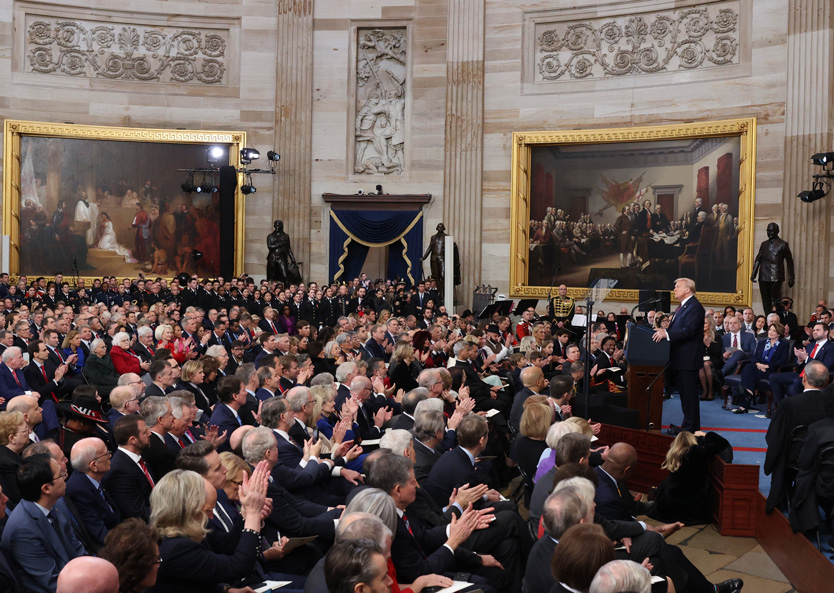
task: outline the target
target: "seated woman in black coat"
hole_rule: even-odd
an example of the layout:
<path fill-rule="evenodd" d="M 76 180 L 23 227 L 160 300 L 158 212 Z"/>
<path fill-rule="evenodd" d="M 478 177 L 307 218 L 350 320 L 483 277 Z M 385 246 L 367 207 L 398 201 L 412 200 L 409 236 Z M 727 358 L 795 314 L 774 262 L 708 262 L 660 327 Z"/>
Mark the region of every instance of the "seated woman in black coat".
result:
<path fill-rule="evenodd" d="M 524 407 L 519 426 L 519 433 L 513 441 L 510 450 L 510 458 L 517 463 L 525 478 L 525 497 L 526 505 L 529 509 L 529 499 L 534 485 L 533 480 L 540 457 L 548 447 L 544 441 L 553 419 L 553 413 L 546 396 L 531 395 L 524 402 Z"/>
<path fill-rule="evenodd" d="M 225 585 L 234 585 L 252 574 L 260 547 L 261 512 L 266 496 L 268 477 L 266 462 L 258 464 L 250 479 L 244 477 L 240 492 L 240 500 L 245 516 L 244 527 L 234 554 L 213 553 L 206 539 L 207 514 L 215 507 L 217 494 L 215 488 L 198 474 L 187 470 L 176 470 L 168 474 L 157 483 L 151 495 L 151 524 L 163 538 L 159 547 L 161 561 L 155 586 L 148 591 L 154 592 L 186 593 L 222 592 Z M 242 589 L 230 588 L 229 592 L 235 593 Z"/>
<path fill-rule="evenodd" d="M 652 518 L 665 522 L 682 522 L 687 525 L 705 524 L 711 522 L 712 509 L 708 473 L 708 463 L 712 457 L 722 452 L 730 446 L 728 441 L 714 432 L 704 433 L 700 430 L 693 433 L 682 431 L 675 438 L 661 467 L 669 471 L 669 475 L 658 487 L 655 498 L 657 505 L 649 514 Z"/>
<path fill-rule="evenodd" d="M 747 413 L 750 404 L 750 400 L 754 393 L 755 385 L 758 380 L 767 378 L 781 366 L 788 362 L 789 354 L 788 341 L 783 338 L 784 332 L 784 327 L 781 323 L 775 322 L 768 326 L 768 334 L 767 339 L 759 341 L 754 354 L 749 363 L 744 365 L 741 370 L 741 390 L 733 398 L 740 406 L 733 411 L 738 414 Z"/>
<path fill-rule="evenodd" d="M 405 342 L 398 342 L 392 354 L 391 360 L 393 369 L 389 368 L 389 374 L 392 384 L 396 385 L 396 389 L 403 389 L 406 393 L 419 386 L 412 372 L 412 364 L 415 359 L 415 353 L 413 347 L 409 344 Z"/>

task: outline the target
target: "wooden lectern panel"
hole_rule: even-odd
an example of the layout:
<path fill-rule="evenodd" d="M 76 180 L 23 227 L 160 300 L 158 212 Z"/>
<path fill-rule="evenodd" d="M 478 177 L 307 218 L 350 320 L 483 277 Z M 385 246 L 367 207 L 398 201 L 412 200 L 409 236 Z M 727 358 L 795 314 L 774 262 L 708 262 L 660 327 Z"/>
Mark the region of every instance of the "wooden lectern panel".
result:
<path fill-rule="evenodd" d="M 662 371 L 664 367 L 650 366 L 634 366 L 630 365 L 627 370 L 628 392 L 628 407 L 638 411 L 640 420 L 639 428 L 647 429 L 647 421 L 654 425 L 650 428 L 657 430 L 661 429 L 663 393 L 666 376 L 656 381 L 652 387 L 650 407 L 647 418 L 648 396 L 645 391 L 649 385 Z"/>

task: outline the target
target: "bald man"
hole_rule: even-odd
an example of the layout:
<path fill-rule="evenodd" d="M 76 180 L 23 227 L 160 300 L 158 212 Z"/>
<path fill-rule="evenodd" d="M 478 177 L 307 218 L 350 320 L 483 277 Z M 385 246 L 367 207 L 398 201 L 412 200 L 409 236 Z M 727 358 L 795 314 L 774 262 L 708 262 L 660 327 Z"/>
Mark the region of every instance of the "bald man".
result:
<path fill-rule="evenodd" d="M 106 560 L 90 556 L 83 556 L 74 559 L 67 563 L 61 571 L 58 576 L 56 593 L 119 593 L 119 574 L 115 566 Z"/>
<path fill-rule="evenodd" d="M 631 474 L 638 460 L 637 452 L 632 445 L 622 442 L 614 444 L 610 449 L 607 456 L 602 465 L 595 468 L 599 480 L 596 495 L 597 512 L 609 519 L 629 521 L 635 516 L 645 514 L 650 510 L 649 503 L 635 502 L 626 485 L 626 481 Z"/>
<path fill-rule="evenodd" d="M 516 394 L 514 398 L 509 420 L 510 425 L 516 433 L 519 432 L 520 422 L 523 411 L 523 405 L 527 398 L 533 395 L 547 395 L 547 389 L 549 382 L 544 376 L 542 369 L 536 366 L 530 366 L 522 370 L 520 376 L 524 388 Z"/>

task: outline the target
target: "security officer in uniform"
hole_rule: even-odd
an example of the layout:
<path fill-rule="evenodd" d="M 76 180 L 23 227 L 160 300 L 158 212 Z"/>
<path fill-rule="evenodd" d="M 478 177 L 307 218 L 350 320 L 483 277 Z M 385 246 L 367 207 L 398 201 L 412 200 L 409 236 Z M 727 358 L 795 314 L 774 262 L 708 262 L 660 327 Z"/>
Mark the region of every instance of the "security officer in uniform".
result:
<path fill-rule="evenodd" d="M 563 284 L 558 287 L 558 294 L 550 299 L 548 303 L 548 314 L 550 318 L 552 326 L 552 332 L 555 336 L 556 329 L 563 328 L 570 330 L 569 320 L 574 316 L 575 308 L 575 300 L 567 295 L 567 286 Z"/>

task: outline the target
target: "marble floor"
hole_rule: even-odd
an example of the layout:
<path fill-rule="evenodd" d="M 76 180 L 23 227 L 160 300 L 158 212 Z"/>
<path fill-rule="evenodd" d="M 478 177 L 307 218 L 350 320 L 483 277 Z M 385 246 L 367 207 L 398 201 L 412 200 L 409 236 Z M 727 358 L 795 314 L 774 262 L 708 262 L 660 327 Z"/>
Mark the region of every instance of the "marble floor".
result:
<path fill-rule="evenodd" d="M 685 527 L 670 536 L 667 541 L 672 544 L 678 545 L 687 557 L 713 584 L 732 578 L 743 578 L 745 592 L 766 593 L 789 593 L 796 591 L 754 538 L 721 536 L 712 525 Z M 639 518 L 651 524 L 658 524 L 654 520 L 644 517 Z"/>

